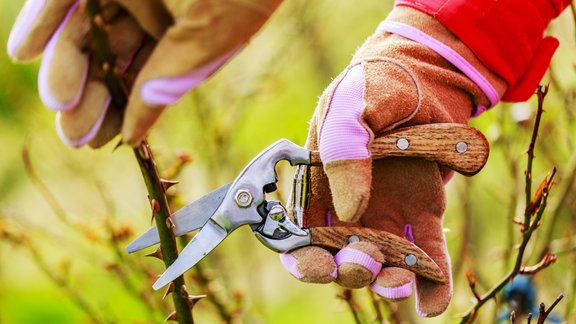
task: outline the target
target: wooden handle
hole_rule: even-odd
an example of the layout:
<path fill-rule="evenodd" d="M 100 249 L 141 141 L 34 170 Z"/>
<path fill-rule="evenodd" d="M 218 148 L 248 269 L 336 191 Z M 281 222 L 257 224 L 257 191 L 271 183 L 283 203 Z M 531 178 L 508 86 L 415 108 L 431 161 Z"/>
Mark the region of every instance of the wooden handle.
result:
<path fill-rule="evenodd" d="M 369 241 L 378 245 L 385 259 L 385 264 L 391 266 L 403 268 L 434 281 L 443 283 L 447 282 L 445 276 L 438 266 L 427 254 L 414 244 L 396 235 L 390 233 L 369 228 L 353 227 L 315 227 L 309 228 L 311 236 L 311 244 L 340 250 L 356 238 L 363 240 Z"/>
<path fill-rule="evenodd" d="M 388 157 L 414 157 L 436 162 L 464 175 L 471 176 L 479 172 L 487 161 L 489 153 L 489 145 L 484 135 L 474 128 L 463 124 L 444 123 L 442 124 L 431 124 L 414 126 L 393 130 L 383 134 L 374 139 L 371 146 L 372 158 L 377 159 Z M 322 162 L 318 151 L 311 151 L 311 165 L 320 166 Z"/>

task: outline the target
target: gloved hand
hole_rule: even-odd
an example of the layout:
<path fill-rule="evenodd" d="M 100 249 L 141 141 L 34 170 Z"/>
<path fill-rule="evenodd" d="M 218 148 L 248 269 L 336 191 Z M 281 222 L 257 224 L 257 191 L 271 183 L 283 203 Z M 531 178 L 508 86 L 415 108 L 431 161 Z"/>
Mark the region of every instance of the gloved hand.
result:
<path fill-rule="evenodd" d="M 183 0 L 100 0 L 103 8 L 102 14 L 111 49 L 116 57 L 116 66 L 130 81 L 124 86 L 130 90 L 129 102 L 124 113 L 121 106 L 110 110 L 110 95 L 101 80 L 95 60 L 86 49 L 89 38 L 90 23 L 85 12 L 86 0 L 28 0 L 20 13 L 11 33 L 7 47 L 9 55 L 16 61 L 29 61 L 44 52 L 38 80 L 40 97 L 46 106 L 58 112 L 57 125 L 58 133 L 64 142 L 77 148 L 88 143 L 95 148 L 106 143 L 121 130 L 123 142 L 137 146 L 145 137 L 166 106 L 175 103 L 186 93 L 197 86 L 245 46 L 252 35 L 259 30 L 282 0 L 255 0 L 237 1 L 215 0 L 205 1 Z"/>
<path fill-rule="evenodd" d="M 313 168 L 311 175 L 311 194 L 305 227 L 330 226 L 362 226 L 387 231 L 406 238 L 421 248 L 438 264 L 448 281 L 441 285 L 400 268 L 382 267 L 385 261 L 377 246 L 365 241 L 351 243 L 334 255 L 319 247 L 305 247 L 282 255 L 281 259 L 285 267 L 297 278 L 305 282 L 324 283 L 335 281 L 344 287 L 358 288 L 370 285 L 375 292 L 394 301 L 410 296 L 414 280 L 417 291 L 417 312 L 423 316 L 435 316 L 443 312 L 449 304 L 452 292 L 450 261 L 446 246 L 442 225 L 445 202 L 443 182 L 451 173 L 435 163 L 419 159 L 393 158 L 372 161 L 369 150 L 371 140 L 378 134 L 396 128 L 412 125 L 434 123 L 467 123 L 470 116 L 496 103 L 506 89 L 506 83 L 483 66 L 469 49 L 432 17 L 410 8 L 397 7 L 357 51 L 351 63 L 328 87 L 320 98 L 312 120 L 306 147 L 315 150 L 319 149 L 325 168 Z M 400 27 L 402 33 L 414 36 L 419 42 L 388 32 Z M 458 67 L 436 52 L 453 57 Z"/>

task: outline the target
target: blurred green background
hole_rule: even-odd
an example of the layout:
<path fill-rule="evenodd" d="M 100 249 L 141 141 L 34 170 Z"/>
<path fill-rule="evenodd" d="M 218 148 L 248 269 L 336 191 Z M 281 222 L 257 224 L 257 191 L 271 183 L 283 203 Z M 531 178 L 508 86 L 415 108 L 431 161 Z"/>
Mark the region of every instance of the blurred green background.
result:
<path fill-rule="evenodd" d="M 129 323 L 161 322 L 171 310 L 171 301 L 150 289 L 155 276 L 163 270 L 162 262 L 136 254 L 127 256 L 122 248 L 137 234 L 150 227 L 150 213 L 145 188 L 131 150 L 122 147 L 114 151 L 114 142 L 98 150 L 69 148 L 58 140 L 54 126 L 55 114 L 42 106 L 36 91 L 37 61 L 27 65 L 13 64 L 2 49 L 0 63 L 0 323 L 71 323 L 94 322 Z M 282 137 L 304 145 L 309 120 L 322 89 L 347 65 L 354 51 L 391 9 L 391 1 L 359 0 L 287 1 L 243 52 L 215 76 L 167 112 L 149 138 L 162 170 L 173 168 L 181 156 L 192 158 L 178 174 L 173 203 L 174 207 L 190 202 L 212 189 L 230 181 L 257 152 Z M 523 215 L 525 162 L 535 108 L 535 99 L 523 104 L 502 105 L 471 122 L 491 140 L 491 156 L 483 172 L 471 179 L 457 175 L 447 187 L 449 204 L 444 223 L 454 271 L 455 294 L 447 313 L 435 319 L 420 319 L 414 313 L 414 297 L 397 304 L 380 304 L 391 321 L 414 323 L 451 323 L 470 307 L 473 298 L 464 273 L 472 270 L 477 276 L 479 293 L 487 290 L 511 269 L 521 231 L 511 218 Z M 189 273 L 188 292 L 198 295 L 207 293 L 211 296 L 199 302 L 193 312 L 198 324 L 223 322 L 222 308 L 239 323 L 350 323 L 354 320 L 336 285 L 308 285 L 293 279 L 281 266 L 276 254 L 262 247 L 247 228 L 237 231 L 200 265 L 204 273 Z M 536 151 L 534 178 L 536 186 L 554 166 L 558 168 L 557 185 L 552 192 L 543 223 L 528 248 L 527 266 L 537 262 L 539 252 L 550 243 L 560 260 L 534 277 L 540 300 L 549 305 L 560 292 L 566 296 L 554 311 L 568 322 L 576 323 L 576 254 L 576 190 L 573 186 L 576 160 L 575 100 L 576 96 L 574 18 L 568 10 L 550 28 L 562 43 L 546 81 L 551 85 Z M 5 45 L 12 24 L 23 1 L 0 1 L 0 43 Z M 360 289 L 353 294 L 365 322 L 372 321 L 374 314 L 368 293 Z M 490 302 L 482 310 L 480 323 L 493 323 L 496 314 L 506 309 L 503 303 Z M 287 198 L 292 168 L 282 164 L 278 169 L 281 179 L 280 197 Z M 26 171 L 22 151 L 28 152 L 35 176 Z"/>

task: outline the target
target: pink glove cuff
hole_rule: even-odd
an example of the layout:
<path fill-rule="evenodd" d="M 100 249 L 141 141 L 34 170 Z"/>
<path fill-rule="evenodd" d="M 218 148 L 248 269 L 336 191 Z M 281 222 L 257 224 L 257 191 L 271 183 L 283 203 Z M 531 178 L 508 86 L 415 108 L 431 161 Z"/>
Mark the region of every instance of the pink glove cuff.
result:
<path fill-rule="evenodd" d="M 478 105 L 472 114 L 473 118 L 496 105 L 499 101 L 500 97 L 497 91 L 494 87 L 477 69 L 453 49 L 437 40 L 431 36 L 411 26 L 398 22 L 387 20 L 383 20 L 375 31 L 380 32 L 386 32 L 396 34 L 426 46 L 431 49 L 451 63 L 475 83 L 484 93 L 490 102 L 490 107 Z"/>
<path fill-rule="evenodd" d="M 370 287 L 370 289 L 379 295 L 386 298 L 391 299 L 403 299 L 412 295 L 412 289 L 413 281 L 408 282 L 408 283 L 398 287 L 385 287 L 378 285 L 375 281 Z"/>
<path fill-rule="evenodd" d="M 382 268 L 382 263 L 377 261 L 369 255 L 363 252 L 349 247 L 345 247 L 336 254 L 334 258 L 337 265 L 339 266 L 345 263 L 351 263 L 360 265 L 368 269 L 373 275 L 372 279 L 374 280 Z"/>
<path fill-rule="evenodd" d="M 346 159 L 363 159 L 369 157 L 368 144 L 370 140 L 370 136 L 368 132 L 360 122 L 360 117 L 364 107 L 363 97 L 364 93 L 364 72 L 361 64 L 357 64 L 350 68 L 335 89 L 322 127 L 319 142 L 319 148 L 321 157 L 323 161 L 330 161 Z"/>

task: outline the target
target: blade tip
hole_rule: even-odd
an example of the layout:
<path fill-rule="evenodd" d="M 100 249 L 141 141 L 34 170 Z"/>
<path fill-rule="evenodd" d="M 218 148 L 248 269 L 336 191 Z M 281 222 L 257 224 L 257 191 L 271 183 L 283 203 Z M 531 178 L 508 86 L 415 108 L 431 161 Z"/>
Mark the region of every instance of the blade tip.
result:
<path fill-rule="evenodd" d="M 156 291 L 160 289 L 169 283 L 171 281 L 165 282 L 161 276 L 152 286 L 152 288 Z"/>

